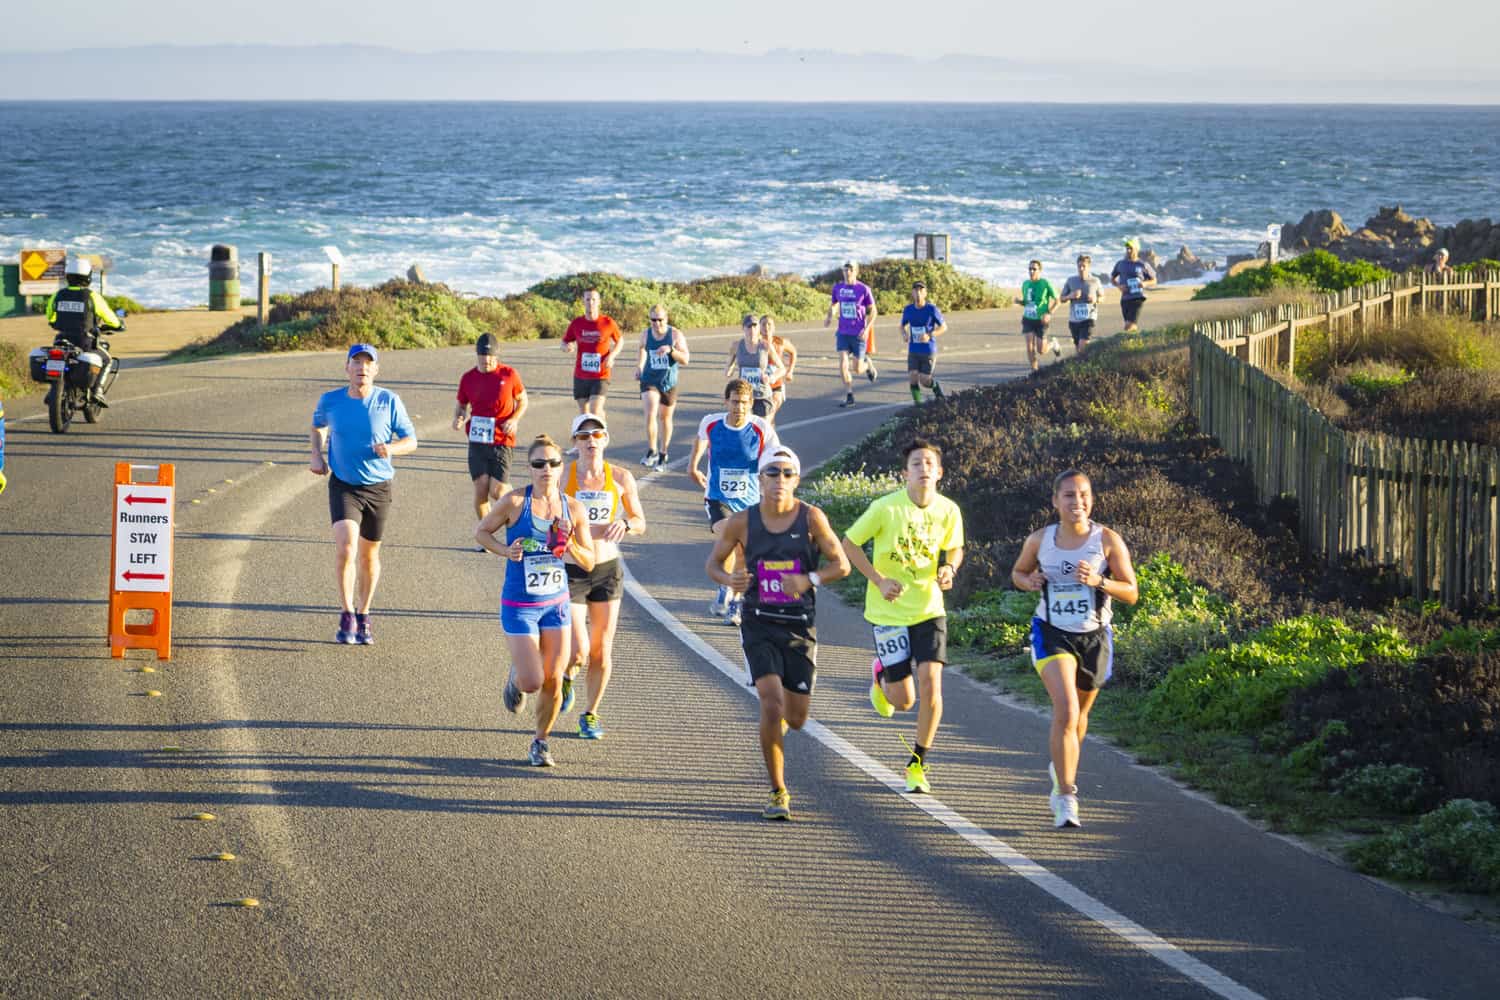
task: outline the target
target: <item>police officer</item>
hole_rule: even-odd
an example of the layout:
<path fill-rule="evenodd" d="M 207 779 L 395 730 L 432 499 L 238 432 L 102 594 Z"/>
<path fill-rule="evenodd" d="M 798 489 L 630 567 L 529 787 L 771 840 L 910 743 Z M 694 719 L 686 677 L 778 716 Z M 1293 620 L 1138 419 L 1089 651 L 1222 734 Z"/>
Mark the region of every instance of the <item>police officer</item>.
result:
<path fill-rule="evenodd" d="M 94 352 L 102 357 L 102 365 L 90 365 L 92 379 L 90 387 L 91 402 L 102 407 L 108 406 L 99 390 L 103 374 L 109 369 L 111 359 L 98 337 L 99 327 L 124 331 L 124 323 L 113 311 L 102 294 L 90 287 L 92 266 L 88 258 L 68 257 L 65 263 L 66 287 L 54 293 L 48 301 L 46 311 L 47 322 L 58 334 L 58 339 L 74 344 L 81 350 Z"/>

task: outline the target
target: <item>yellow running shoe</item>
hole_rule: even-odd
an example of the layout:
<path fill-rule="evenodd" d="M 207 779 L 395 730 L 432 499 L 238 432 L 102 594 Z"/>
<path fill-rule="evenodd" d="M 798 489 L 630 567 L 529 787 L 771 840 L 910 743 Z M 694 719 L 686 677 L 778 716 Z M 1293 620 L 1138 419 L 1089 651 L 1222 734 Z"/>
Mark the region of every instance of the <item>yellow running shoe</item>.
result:
<path fill-rule="evenodd" d="M 771 820 L 790 820 L 791 816 L 789 791 L 783 789 L 772 791 L 769 802 L 762 813 L 764 819 Z"/>
<path fill-rule="evenodd" d="M 878 715 L 884 718 L 891 718 L 894 713 L 894 708 L 890 703 L 884 693 L 880 679 L 881 665 L 877 656 L 872 662 L 873 679 L 869 695 L 871 704 Z"/>
<path fill-rule="evenodd" d="M 913 761 L 907 765 L 905 770 L 906 782 L 906 791 L 910 793 L 932 793 L 926 774 L 927 767 L 924 763 Z"/>

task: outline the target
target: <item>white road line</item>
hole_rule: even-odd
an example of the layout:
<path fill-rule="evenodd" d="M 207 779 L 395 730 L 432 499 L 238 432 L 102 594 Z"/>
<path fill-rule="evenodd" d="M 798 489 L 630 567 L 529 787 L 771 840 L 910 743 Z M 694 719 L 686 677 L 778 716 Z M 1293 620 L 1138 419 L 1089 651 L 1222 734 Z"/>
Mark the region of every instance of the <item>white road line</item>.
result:
<path fill-rule="evenodd" d="M 171 390 L 139 396 L 111 400 L 111 405 L 140 401 L 196 392 L 210 391 L 214 386 L 198 386 Z M 48 413 L 44 411 L 42 413 L 16 418 L 14 423 L 48 420 Z"/>
<path fill-rule="evenodd" d="M 1098 924 L 1190 980 L 1227 1000 L 1260 1000 L 1264 998 L 1101 902 L 973 823 L 933 795 L 906 795 L 903 779 L 821 723 L 810 719 L 802 731 L 963 838 L 966 842 L 1070 908 Z M 734 688 L 749 697 L 756 697 L 744 684 L 745 666 L 729 661 L 659 603 L 634 576 L 627 562 L 622 569 L 626 591 L 647 613 L 697 655 L 732 681 Z M 855 415 L 859 410 L 788 423 L 778 430 L 824 423 L 830 418 Z M 864 407 L 864 411 L 903 408 L 907 403 Z M 641 480 L 642 489 L 654 475 Z"/>

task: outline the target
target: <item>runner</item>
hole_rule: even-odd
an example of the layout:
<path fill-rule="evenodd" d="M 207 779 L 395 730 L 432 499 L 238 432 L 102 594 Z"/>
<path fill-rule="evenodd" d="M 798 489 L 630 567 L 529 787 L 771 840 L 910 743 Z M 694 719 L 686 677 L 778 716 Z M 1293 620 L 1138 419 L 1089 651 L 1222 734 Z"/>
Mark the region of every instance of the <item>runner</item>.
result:
<path fill-rule="evenodd" d="M 1116 263 L 1111 273 L 1111 284 L 1121 290 L 1121 307 L 1125 333 L 1139 330 L 1138 320 L 1141 309 L 1146 300 L 1145 289 L 1156 286 L 1156 273 L 1150 265 L 1139 258 L 1139 240 L 1129 237 L 1124 243 L 1127 256 Z"/>
<path fill-rule="evenodd" d="M 561 683 L 567 658 L 570 617 L 569 589 L 564 559 L 570 559 L 587 572 L 594 567 L 594 550 L 583 505 L 559 492 L 563 456 L 550 437 L 540 434 L 529 446 L 530 484 L 522 491 L 512 491 L 499 498 L 475 531 L 476 541 L 490 552 L 507 559 L 500 605 L 500 618 L 511 660 L 510 672 L 503 691 L 503 704 L 513 714 L 525 704 L 527 693 L 538 693 L 535 734 L 527 756 L 531 766 L 554 766 L 548 739 L 560 707 Z M 494 536 L 504 527 L 505 543 Z"/>
<path fill-rule="evenodd" d="M 612 649 L 624 584 L 618 543 L 628 534 L 644 534 L 646 524 L 635 480 L 627 469 L 603 460 L 609 433 L 604 418 L 582 413 L 572 422 L 571 437 L 581 457 L 569 467 L 563 490 L 582 505 L 593 542 L 593 568 L 587 571 L 570 556 L 566 563 L 572 605 L 572 656 L 562 682 L 561 712 L 570 711 L 574 702 L 573 677 L 578 667 L 587 664 L 587 702 L 577 730 L 584 739 L 600 739 L 604 735 L 597 712 L 612 672 Z"/>
<path fill-rule="evenodd" d="M 760 321 L 762 338 L 771 346 L 773 353 L 782 366 L 782 375 L 773 379 L 771 384 L 772 396 L 772 410 L 770 420 L 773 426 L 776 414 L 785 403 L 786 395 L 785 385 L 793 380 L 798 353 L 794 344 L 787 338 L 777 335 L 774 317 L 768 313 L 762 316 Z"/>
<path fill-rule="evenodd" d="M 840 376 L 846 390 L 846 398 L 840 407 L 854 406 L 853 376 L 863 372 L 873 384 L 878 374 L 873 362 L 866 357 L 868 343 L 867 337 L 872 331 L 877 312 L 874 297 L 868 286 L 858 281 L 858 266 L 853 260 L 847 260 L 843 266 L 843 281 L 834 284 L 831 291 L 831 303 L 824 325 L 826 329 L 837 316 L 836 346 L 840 361 Z"/>
<path fill-rule="evenodd" d="M 907 445 L 903 452 L 906 487 L 874 501 L 847 531 L 842 543 L 852 566 L 868 579 L 864 617 L 873 625 L 876 654 L 869 697 L 878 714 L 886 718 L 919 702 L 915 744 L 905 770 L 907 792 L 929 792 L 928 759 L 942 714 L 941 670 L 945 663 L 947 626 L 942 591 L 950 589 L 963 558 L 963 524 L 958 505 L 936 491 L 943 473 L 941 448 L 920 438 Z M 866 557 L 862 545 L 873 540 L 873 561 Z"/>
<path fill-rule="evenodd" d="M 604 414 L 607 389 L 613 363 L 625 344 L 613 318 L 600 312 L 600 292 L 591 288 L 582 293 L 584 316 L 573 318 L 563 337 L 561 348 L 576 355 L 573 382 L 573 395 L 580 413 Z"/>
<path fill-rule="evenodd" d="M 745 621 L 740 625 L 742 646 L 760 702 L 759 741 L 771 785 L 770 800 L 761 815 L 768 820 L 790 820 L 790 796 L 785 786 L 783 741 L 785 728 L 801 729 L 808 716 L 816 666 L 815 588 L 843 578 L 851 572 L 846 557 L 822 510 L 797 499 L 793 493 L 800 479 L 800 460 L 790 448 L 780 445 L 765 451 L 757 464 L 762 494 L 759 503 L 729 517 L 706 563 L 709 578 L 745 596 Z M 830 564 L 827 570 L 818 570 L 820 558 Z"/>
<path fill-rule="evenodd" d="M 491 502 L 508 490 L 507 476 L 519 422 L 527 407 L 525 389 L 518 372 L 498 360 L 498 341 L 491 333 L 481 334 L 476 344 L 477 364 L 460 378 L 452 427 L 466 433 L 468 440 L 468 468 L 473 484 L 473 504 L 477 519 L 482 520 L 489 511 Z"/>
<path fill-rule="evenodd" d="M 1056 828 L 1080 826 L 1076 778 L 1082 742 L 1087 732 L 1089 710 L 1112 672 L 1112 600 L 1135 604 L 1139 592 L 1129 551 L 1117 533 L 1090 520 L 1094 499 L 1089 477 L 1074 468 L 1056 477 L 1051 501 L 1060 521 L 1030 534 L 1011 572 L 1016 588 L 1041 593 L 1031 628 L 1031 657 L 1052 700 L 1053 711 L 1049 743 L 1052 788 L 1049 800 Z"/>
<path fill-rule="evenodd" d="M 742 339 L 734 343 L 730 349 L 724 373 L 726 378 L 738 377 L 750 385 L 753 392 L 752 412 L 755 416 L 769 419 L 772 411 L 772 384 L 783 372 L 780 361 L 769 343 L 762 337 L 758 317 L 748 312 L 742 318 Z"/>
<path fill-rule="evenodd" d="M 910 389 L 915 404 L 921 404 L 921 387 L 925 385 L 931 389 L 935 398 L 943 398 L 942 389 L 934 374 L 938 337 L 947 331 L 946 322 L 938 306 L 927 301 L 927 290 L 924 282 L 916 281 L 912 288 L 912 303 L 904 307 L 901 320 L 902 335 L 907 345 L 907 365 Z"/>
<path fill-rule="evenodd" d="M 775 431 L 767 422 L 751 413 L 753 389 L 743 379 L 733 379 L 725 387 L 726 411 L 707 415 L 700 422 L 689 462 L 689 475 L 697 485 L 705 489 L 705 508 L 712 534 L 720 537 L 727 517 L 759 502 L 760 493 L 756 471 L 761 456 L 779 444 Z M 741 593 L 722 584 L 709 610 L 710 615 L 724 618 L 726 624 L 740 625 L 742 613 Z M 708 475 L 704 474 L 698 466 L 706 452 L 709 460 Z"/>
<path fill-rule="evenodd" d="M 381 570 L 379 550 L 392 499 L 393 457 L 409 454 L 417 448 L 416 431 L 398 394 L 373 385 L 378 369 L 378 351 L 370 344 L 354 344 L 346 355 L 347 387 L 326 392 L 318 399 L 312 419 L 310 471 L 317 476 L 329 475 L 329 503 L 336 554 L 336 575 L 342 607 L 335 641 L 344 644 L 373 644 L 369 611 Z"/>
<path fill-rule="evenodd" d="M 1087 254 L 1080 254 L 1076 260 L 1077 274 L 1066 279 L 1061 292 L 1060 301 L 1069 303 L 1069 328 L 1075 348 L 1075 354 L 1082 354 L 1086 349 L 1097 321 L 1097 307 L 1103 296 L 1103 283 L 1090 273 L 1091 257 Z"/>
<path fill-rule="evenodd" d="M 1043 266 L 1040 260 L 1032 259 L 1028 266 L 1028 279 L 1021 284 L 1021 297 L 1023 309 L 1022 331 L 1025 338 L 1028 361 L 1033 372 L 1039 369 L 1040 358 L 1048 349 L 1048 333 L 1052 315 L 1058 306 L 1057 292 L 1050 281 L 1042 277 Z M 1050 347 L 1056 355 L 1060 355 L 1060 349 L 1054 337 Z"/>
<path fill-rule="evenodd" d="M 642 333 L 636 370 L 645 415 L 648 451 L 640 462 L 647 468 L 668 465 L 676 401 L 678 370 L 689 363 L 689 353 L 686 340 L 680 330 L 669 325 L 667 308 L 659 302 L 651 309 L 648 329 Z"/>

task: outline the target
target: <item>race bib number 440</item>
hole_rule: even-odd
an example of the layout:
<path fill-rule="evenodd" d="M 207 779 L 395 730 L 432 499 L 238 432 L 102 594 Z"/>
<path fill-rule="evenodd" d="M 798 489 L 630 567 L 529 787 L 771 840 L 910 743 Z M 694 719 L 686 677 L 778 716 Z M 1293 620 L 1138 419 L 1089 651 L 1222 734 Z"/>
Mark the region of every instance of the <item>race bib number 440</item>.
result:
<path fill-rule="evenodd" d="M 602 369 L 602 356 L 594 352 L 586 352 L 580 355 L 580 370 L 586 373 L 595 374 L 601 373 Z"/>

